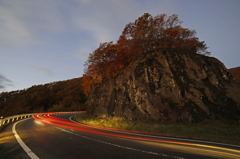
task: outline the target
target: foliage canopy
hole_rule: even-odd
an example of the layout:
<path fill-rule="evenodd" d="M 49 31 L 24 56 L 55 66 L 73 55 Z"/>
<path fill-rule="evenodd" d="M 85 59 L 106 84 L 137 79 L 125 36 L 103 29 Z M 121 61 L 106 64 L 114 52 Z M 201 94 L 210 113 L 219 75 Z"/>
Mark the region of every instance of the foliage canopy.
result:
<path fill-rule="evenodd" d="M 83 92 L 82 85 L 82 78 L 76 78 L 71 80 L 61 81 L 55 82 L 42 85 L 35 85 L 27 89 L 14 91 L 10 92 L 4 92 L 0 93 L 0 116 L 7 116 L 25 113 L 41 112 L 50 111 L 66 111 L 81 110 L 85 110 L 84 104 L 86 100 L 86 97 Z"/>
<path fill-rule="evenodd" d="M 125 68 L 136 60 L 142 54 L 147 54 L 153 51 L 158 50 L 183 50 L 190 52 L 194 54 L 201 54 L 208 55 L 211 53 L 207 51 L 207 47 L 204 41 L 200 41 L 196 36 L 196 30 L 190 30 L 181 26 L 182 22 L 178 19 L 178 15 L 174 14 L 171 16 L 167 16 L 166 14 L 162 14 L 154 16 L 148 13 L 146 13 L 140 17 L 133 22 L 128 23 L 124 29 L 118 40 L 116 44 L 109 42 L 101 43 L 99 47 L 92 53 L 90 55 L 88 59 L 85 63 L 85 73 L 83 77 L 83 87 L 85 95 L 88 95 L 90 92 L 92 84 L 99 83 L 103 82 L 111 77 L 115 77 L 119 74 L 124 71 Z"/>

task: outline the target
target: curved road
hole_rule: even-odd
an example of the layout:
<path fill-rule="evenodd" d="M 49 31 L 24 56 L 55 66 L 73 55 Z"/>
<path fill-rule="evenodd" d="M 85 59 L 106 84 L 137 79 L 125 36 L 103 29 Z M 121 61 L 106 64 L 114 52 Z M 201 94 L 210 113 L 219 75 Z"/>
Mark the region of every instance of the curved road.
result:
<path fill-rule="evenodd" d="M 45 114 L 35 115 L 33 118 L 20 121 L 8 125 L 0 134 L 0 158 L 8 159 L 21 158 L 23 159 L 28 158 L 52 159 L 83 158 L 105 159 L 110 158 L 118 159 L 123 158 L 135 159 L 158 158 L 175 158 L 179 159 L 196 158 L 240 158 L 240 146 L 215 143 L 192 140 L 184 139 L 170 138 L 129 133 L 125 132 L 120 132 L 111 130 L 101 129 L 84 125 L 71 121 L 71 117 L 77 114 L 49 114 Z"/>

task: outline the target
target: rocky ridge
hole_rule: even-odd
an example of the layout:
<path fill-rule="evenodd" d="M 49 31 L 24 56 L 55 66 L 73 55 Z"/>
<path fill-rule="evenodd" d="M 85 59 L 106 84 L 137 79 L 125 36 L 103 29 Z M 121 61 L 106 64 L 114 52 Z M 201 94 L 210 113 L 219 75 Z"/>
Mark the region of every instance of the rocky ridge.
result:
<path fill-rule="evenodd" d="M 139 58 L 138 60 L 126 68 L 124 72 L 115 78 L 113 78 L 101 84 L 97 84 L 93 87 L 86 103 L 87 107 L 87 113 L 100 117 L 112 117 L 116 119 L 139 120 L 152 120 L 178 122 L 197 122 L 209 119 L 212 120 L 240 120 L 240 82 L 234 79 L 223 64 L 215 58 L 202 55 L 198 55 L 185 52 L 167 51 L 156 51 Z"/>
<path fill-rule="evenodd" d="M 228 69 L 229 73 L 236 79 L 239 81 L 240 81 L 240 67 L 236 67 L 234 68 Z"/>

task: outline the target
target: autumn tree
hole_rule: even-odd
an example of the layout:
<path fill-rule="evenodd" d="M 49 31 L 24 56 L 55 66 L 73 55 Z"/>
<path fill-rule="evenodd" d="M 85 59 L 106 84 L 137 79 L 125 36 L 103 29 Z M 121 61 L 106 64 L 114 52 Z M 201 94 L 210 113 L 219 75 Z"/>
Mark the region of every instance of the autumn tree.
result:
<path fill-rule="evenodd" d="M 207 50 L 206 43 L 205 45 L 204 41 L 200 42 L 196 35 L 196 30 L 190 30 L 186 28 L 182 28 L 180 24 L 183 23 L 178 19 L 178 15 L 174 14 L 168 18 L 166 14 L 157 15 L 153 17 L 149 13 L 145 13 L 144 15 L 135 20 L 135 22 L 127 24 L 123 31 L 118 42 L 119 44 L 124 43 L 124 44 L 128 43 L 128 48 L 130 44 L 130 49 L 126 50 L 127 54 L 133 54 L 146 53 L 152 50 L 161 49 L 183 49 L 192 51 L 192 53 L 207 54 L 211 54 Z"/>
<path fill-rule="evenodd" d="M 92 53 L 90 55 L 88 59 L 85 63 L 85 72 L 83 76 L 83 84 L 82 84 L 85 95 L 88 95 L 91 90 L 92 84 L 100 83 L 112 77 L 115 77 L 122 72 L 123 72 L 126 67 L 137 60 L 140 55 L 147 54 L 152 51 L 157 50 L 174 50 L 178 51 L 180 50 L 187 51 L 193 54 L 203 54 L 208 55 L 211 53 L 207 51 L 207 47 L 204 41 L 200 41 L 196 36 L 196 30 L 190 30 L 181 26 L 182 22 L 178 19 L 178 15 L 174 14 L 171 16 L 167 16 L 166 14 L 162 14 L 154 16 L 148 13 L 146 13 L 134 21 L 127 24 L 119 38 L 118 42 L 114 45 L 113 42 L 109 42 L 101 43 L 99 47 Z"/>

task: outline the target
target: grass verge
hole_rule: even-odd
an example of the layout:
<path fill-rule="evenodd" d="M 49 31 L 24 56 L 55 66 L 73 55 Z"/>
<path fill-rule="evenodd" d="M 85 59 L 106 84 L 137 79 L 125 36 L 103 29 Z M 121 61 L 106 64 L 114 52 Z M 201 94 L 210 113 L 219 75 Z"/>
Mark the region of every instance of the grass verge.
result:
<path fill-rule="evenodd" d="M 240 145 L 240 122 L 213 121 L 207 121 L 199 123 L 171 123 L 151 121 L 126 121 L 128 120 L 122 121 L 118 121 L 111 119 L 104 119 L 86 115 L 86 113 L 79 114 L 81 115 L 74 116 L 74 120 L 84 124 L 101 127 L 106 128 L 114 129 L 139 133 L 166 136 L 186 138 L 197 139 L 212 141 L 233 144 Z"/>

